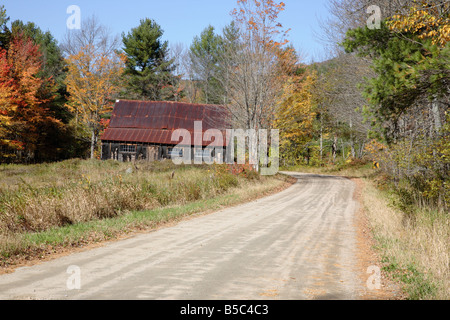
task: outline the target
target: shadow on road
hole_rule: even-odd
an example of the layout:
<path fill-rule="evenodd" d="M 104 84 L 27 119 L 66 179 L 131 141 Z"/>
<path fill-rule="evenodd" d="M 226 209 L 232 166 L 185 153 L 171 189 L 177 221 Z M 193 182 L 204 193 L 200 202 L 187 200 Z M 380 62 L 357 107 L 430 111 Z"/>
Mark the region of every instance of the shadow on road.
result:
<path fill-rule="evenodd" d="M 304 173 L 286 172 L 279 172 L 284 174 L 289 175 L 297 179 L 304 180 L 318 180 L 316 179 L 323 180 L 337 180 L 348 179 L 348 177 L 337 176 L 329 175 L 314 174 L 308 173 Z"/>

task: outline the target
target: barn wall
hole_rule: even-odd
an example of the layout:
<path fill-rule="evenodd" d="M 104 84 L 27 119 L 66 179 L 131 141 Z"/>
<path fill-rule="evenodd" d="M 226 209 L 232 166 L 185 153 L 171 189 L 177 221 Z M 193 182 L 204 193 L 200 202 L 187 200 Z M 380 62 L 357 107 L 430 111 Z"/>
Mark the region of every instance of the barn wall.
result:
<path fill-rule="evenodd" d="M 112 142 L 104 141 L 101 146 L 101 150 L 102 160 L 114 160 L 124 162 L 139 160 L 156 161 L 166 159 L 170 159 L 170 151 L 176 146 L 170 145 L 157 145 L 147 144 L 125 143 Z M 228 160 L 228 155 L 227 150 L 224 146 L 222 154 L 213 154 L 214 159 L 218 161 L 220 157 L 224 163 Z M 191 149 L 191 160 L 194 161 L 196 156 L 194 146 Z M 131 148 L 135 151 L 130 151 Z"/>
<path fill-rule="evenodd" d="M 107 142 L 102 142 L 102 160 L 114 160 L 123 162 L 139 160 L 145 160 L 154 161 L 160 159 L 154 154 L 158 155 L 159 146 L 151 146 L 144 144 L 127 143 Z M 152 149 L 152 153 L 148 152 Z"/>

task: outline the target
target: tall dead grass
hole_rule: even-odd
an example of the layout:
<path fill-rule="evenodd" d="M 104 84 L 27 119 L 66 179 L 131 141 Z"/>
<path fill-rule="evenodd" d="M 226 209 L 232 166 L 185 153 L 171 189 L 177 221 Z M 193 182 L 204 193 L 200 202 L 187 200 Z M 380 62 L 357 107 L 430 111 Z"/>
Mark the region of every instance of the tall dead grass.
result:
<path fill-rule="evenodd" d="M 4 165 L 0 167 L 0 236 L 5 237 L 16 233 L 44 231 L 53 228 L 99 219 L 114 217 L 133 210 L 149 210 L 159 207 L 181 204 L 197 200 L 210 198 L 225 192 L 230 188 L 235 187 L 244 182 L 246 178 L 222 172 L 215 171 L 212 167 L 190 167 L 176 166 L 170 161 L 163 162 L 130 164 L 117 162 L 85 161 L 75 159 L 59 163 L 28 166 Z"/>
<path fill-rule="evenodd" d="M 416 211 L 414 215 L 407 215 L 393 205 L 395 195 L 380 191 L 371 180 L 365 180 L 365 189 L 363 193 L 363 202 L 374 234 L 383 255 L 384 269 L 391 272 L 392 276 L 403 284 L 410 299 L 433 299 L 446 300 L 450 299 L 450 220 L 448 214 L 440 212 L 421 209 Z"/>

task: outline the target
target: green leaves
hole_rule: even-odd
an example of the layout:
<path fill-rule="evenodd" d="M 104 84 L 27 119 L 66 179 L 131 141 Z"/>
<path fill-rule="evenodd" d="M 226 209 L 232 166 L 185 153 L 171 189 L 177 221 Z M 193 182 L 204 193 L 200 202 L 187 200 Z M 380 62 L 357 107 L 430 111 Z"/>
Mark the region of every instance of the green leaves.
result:
<path fill-rule="evenodd" d="M 127 35 L 123 34 L 122 37 L 124 46 L 123 50 L 127 56 L 128 60 L 127 61 L 128 72 L 132 73 L 141 72 L 156 65 L 156 63 L 167 51 L 167 42 L 162 42 L 161 38 L 163 34 L 161 27 L 152 20 L 148 19 L 143 19 L 138 27 L 132 29 Z"/>
<path fill-rule="evenodd" d="M 394 122 L 420 99 L 445 95 L 448 91 L 448 82 L 450 77 L 448 45 L 441 49 L 430 40 L 422 40 L 410 33 L 399 35 L 392 31 L 383 23 L 381 29 L 373 30 L 366 28 L 360 28 L 349 31 L 343 45 L 347 52 L 355 52 L 359 55 L 373 59 L 372 67 L 377 76 L 366 83 L 364 93 L 370 104 L 373 113 L 380 122 Z M 394 132 L 385 132 L 388 138 Z"/>
<path fill-rule="evenodd" d="M 448 160 L 449 146 L 449 127 L 448 106 L 450 87 L 450 46 L 448 42 L 447 26 L 449 8 L 448 4 L 442 3 L 427 7 L 425 0 L 422 11 L 413 6 L 407 16 L 397 15 L 387 19 L 379 30 L 371 30 L 360 28 L 349 31 L 343 45 L 347 51 L 372 59 L 372 68 L 377 75 L 366 82 L 364 92 L 369 104 L 367 108 L 368 114 L 374 121 L 372 126 L 381 128 L 388 143 L 387 149 L 380 151 L 378 157 L 383 169 L 396 183 L 396 188 L 403 188 L 416 199 L 412 204 L 417 205 L 425 203 L 440 210 L 448 210 L 449 196 L 447 184 L 450 165 Z"/>

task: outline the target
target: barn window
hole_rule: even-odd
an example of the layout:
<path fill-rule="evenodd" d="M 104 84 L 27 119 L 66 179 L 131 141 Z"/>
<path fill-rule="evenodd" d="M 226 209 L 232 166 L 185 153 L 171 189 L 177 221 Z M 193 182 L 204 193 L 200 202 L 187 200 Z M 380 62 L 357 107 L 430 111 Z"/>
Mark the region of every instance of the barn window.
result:
<path fill-rule="evenodd" d="M 176 147 L 178 148 L 169 148 L 168 153 L 169 153 L 169 157 L 171 158 L 175 156 L 176 157 L 182 157 L 183 155 L 183 150 L 184 149 Z"/>
<path fill-rule="evenodd" d="M 136 151 L 136 146 L 132 145 L 120 145 L 120 152 L 129 153 L 135 153 Z"/>

